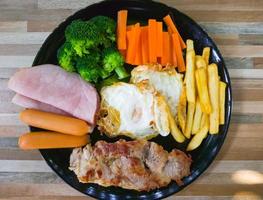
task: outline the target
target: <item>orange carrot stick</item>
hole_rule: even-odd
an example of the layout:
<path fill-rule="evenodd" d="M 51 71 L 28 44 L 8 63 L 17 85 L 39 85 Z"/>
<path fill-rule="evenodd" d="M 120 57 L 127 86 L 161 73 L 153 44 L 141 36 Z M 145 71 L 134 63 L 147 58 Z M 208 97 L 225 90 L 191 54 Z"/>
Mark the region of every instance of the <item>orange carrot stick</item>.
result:
<path fill-rule="evenodd" d="M 169 49 L 168 56 L 168 64 L 172 65 L 174 61 L 173 60 L 173 44 L 172 37 L 168 32 L 168 37 L 169 41 L 168 45 Z"/>
<path fill-rule="evenodd" d="M 182 49 L 186 48 L 186 46 L 183 40 L 180 35 L 180 34 L 177 29 L 171 18 L 169 14 L 168 15 L 163 18 L 163 19 L 167 26 L 171 28 L 173 33 L 176 33 L 178 35 L 180 43 L 180 45 Z"/>
<path fill-rule="evenodd" d="M 119 12 L 118 10 L 117 25 L 117 43 L 118 49 L 125 50 L 127 48 L 126 45 L 126 33 L 127 19 L 128 11 L 126 10 L 120 10 Z"/>
<path fill-rule="evenodd" d="M 171 48 L 172 60 L 172 65 L 176 68 L 178 64 L 177 61 L 177 57 L 175 48 L 173 40 L 173 35 L 175 34 L 170 34 L 172 35 L 168 34 L 170 35 L 171 46 L 172 50 Z"/>
<path fill-rule="evenodd" d="M 157 45 L 158 43 L 157 48 L 157 57 L 161 58 L 162 56 L 163 46 L 162 42 L 163 44 L 163 38 L 162 34 L 163 30 L 163 23 L 161 22 L 157 22 Z"/>
<path fill-rule="evenodd" d="M 137 33 L 136 34 L 136 53 L 135 58 L 134 65 L 138 65 L 142 64 L 142 46 L 141 48 L 142 44 L 141 31 L 140 25 L 138 30 L 135 30 L 139 32 Z"/>
<path fill-rule="evenodd" d="M 149 62 L 149 58 L 148 43 L 148 27 L 146 26 L 147 27 L 142 27 L 141 30 L 141 39 L 142 45 L 141 43 L 142 53 L 142 64 L 147 64 Z"/>
<path fill-rule="evenodd" d="M 149 51 L 149 62 L 152 63 L 156 63 L 157 61 L 157 56 L 156 52 L 157 46 L 156 42 L 157 34 L 156 35 L 157 24 L 155 19 L 149 19 L 148 24 L 149 25 L 148 30 L 148 35 Z"/>
<path fill-rule="evenodd" d="M 161 64 L 162 66 L 166 66 L 169 61 L 169 36 L 168 32 L 164 32 L 162 33 L 163 39 L 163 54 L 161 58 Z"/>
<path fill-rule="evenodd" d="M 171 40 L 171 44 L 172 50 L 171 49 L 172 53 L 171 51 L 172 55 L 172 65 L 176 68 L 178 66 L 178 62 L 177 57 L 176 48 L 174 42 L 173 36 L 175 34 L 170 35 Z M 176 44 L 179 45 L 181 44 Z"/>
<path fill-rule="evenodd" d="M 126 59 L 126 63 L 131 64 L 133 64 L 135 57 L 135 49 L 134 51 L 136 44 L 135 35 L 135 31 L 134 27 L 131 31 L 127 31 L 127 42 L 128 40 L 127 46 Z"/>
<path fill-rule="evenodd" d="M 126 58 L 126 50 L 119 50 L 120 53 L 123 57 L 125 61 Z"/>
<path fill-rule="evenodd" d="M 128 45 L 126 56 L 126 62 L 130 64 L 134 64 L 136 55 L 136 53 L 138 50 L 138 43 L 139 39 L 140 25 L 138 22 L 132 29 L 131 31 L 127 31 L 127 35 Z"/>
<path fill-rule="evenodd" d="M 128 31 L 130 31 L 133 27 L 134 29 L 134 25 L 128 25 L 126 29 Z"/>
<path fill-rule="evenodd" d="M 182 47 L 181 49 L 179 37 L 177 34 L 173 34 L 172 36 L 173 40 L 173 45 L 175 49 L 176 53 L 176 55 L 178 66 L 179 72 L 184 72 L 185 70 L 185 64 L 182 52 Z"/>

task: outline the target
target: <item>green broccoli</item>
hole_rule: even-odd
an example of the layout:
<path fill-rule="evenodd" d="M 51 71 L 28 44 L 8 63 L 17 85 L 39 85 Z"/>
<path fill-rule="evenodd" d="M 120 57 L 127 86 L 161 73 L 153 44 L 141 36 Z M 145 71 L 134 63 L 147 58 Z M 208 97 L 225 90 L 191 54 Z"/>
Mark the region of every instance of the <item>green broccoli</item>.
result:
<path fill-rule="evenodd" d="M 77 71 L 83 79 L 89 82 L 93 82 L 96 83 L 98 80 L 101 74 L 100 73 L 101 66 L 100 65 L 100 55 L 96 52 L 94 52 L 90 54 L 79 58 L 77 61 L 76 67 Z"/>
<path fill-rule="evenodd" d="M 75 56 L 76 56 L 71 44 L 72 43 L 66 42 L 59 48 L 57 56 L 59 65 L 64 69 L 69 72 L 74 72 L 75 70 L 75 60 L 74 62 Z"/>
<path fill-rule="evenodd" d="M 77 55 L 81 57 L 84 53 L 85 54 L 89 53 L 89 49 L 93 48 L 97 46 L 99 42 L 98 37 L 98 29 L 96 25 L 92 23 L 86 22 L 79 20 L 75 20 L 68 26 L 67 27 L 65 31 L 65 36 L 67 41 L 70 42 Z"/>
<path fill-rule="evenodd" d="M 98 33 L 99 41 L 100 45 L 102 45 L 107 48 L 108 47 L 112 46 L 112 43 L 116 41 L 116 33 L 115 35 L 116 29 L 116 22 L 112 19 L 108 17 L 104 16 L 97 16 L 90 19 L 89 22 L 94 24 L 98 29 L 99 35 Z"/>
<path fill-rule="evenodd" d="M 128 77 L 129 75 L 126 71 L 124 67 L 124 59 L 121 54 L 120 54 L 116 48 L 110 47 L 112 48 L 106 48 L 103 52 L 103 72 L 104 70 L 106 74 L 108 71 L 109 75 L 112 71 L 115 71 L 119 78 L 120 79 L 122 79 Z"/>

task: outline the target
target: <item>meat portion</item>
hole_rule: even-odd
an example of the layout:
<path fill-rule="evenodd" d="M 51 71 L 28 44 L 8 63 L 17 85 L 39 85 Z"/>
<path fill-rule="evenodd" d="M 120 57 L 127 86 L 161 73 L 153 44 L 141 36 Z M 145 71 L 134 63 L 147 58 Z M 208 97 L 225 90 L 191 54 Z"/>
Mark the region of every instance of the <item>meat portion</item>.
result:
<path fill-rule="evenodd" d="M 13 97 L 12 102 L 13 103 L 20 106 L 25 108 L 29 108 L 36 109 L 48 112 L 59 114 L 67 116 L 71 115 L 70 114 L 60 109 L 48 104 L 44 103 L 41 102 L 30 98 L 19 94 L 17 94 Z"/>
<path fill-rule="evenodd" d="M 191 159 L 184 153 L 178 150 L 173 150 L 170 154 L 166 151 L 158 144 L 144 140 L 129 141 L 119 140 L 118 142 L 112 143 L 108 143 L 104 141 L 98 141 L 93 148 L 89 144 L 84 148 L 77 148 L 73 150 L 70 159 L 70 165 L 69 169 L 75 172 L 80 182 L 87 183 L 96 183 L 105 186 L 117 186 L 128 189 L 132 189 L 140 191 L 148 191 L 168 185 L 171 180 L 175 180 L 178 184 L 182 184 L 181 179 L 190 174 Z"/>
<path fill-rule="evenodd" d="M 47 64 L 34 67 L 21 69 L 10 78 L 8 85 L 10 89 L 22 95 L 41 102 L 48 104 L 65 111 L 78 118 L 85 120 L 91 124 L 95 124 L 95 115 L 99 105 L 99 98 L 96 89 L 91 85 L 86 82 L 80 78 L 80 76 L 74 73 L 68 73 L 58 66 Z"/>

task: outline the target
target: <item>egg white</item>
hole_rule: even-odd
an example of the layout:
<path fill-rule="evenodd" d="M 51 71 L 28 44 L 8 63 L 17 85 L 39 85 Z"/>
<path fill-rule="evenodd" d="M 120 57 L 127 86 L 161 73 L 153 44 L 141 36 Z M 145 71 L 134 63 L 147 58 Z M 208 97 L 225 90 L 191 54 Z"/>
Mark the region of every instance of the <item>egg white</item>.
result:
<path fill-rule="evenodd" d="M 166 102 L 158 99 L 156 93 L 152 90 L 148 90 L 137 85 L 120 82 L 110 86 L 106 87 L 101 90 L 102 101 L 105 101 L 107 106 L 112 107 L 119 112 L 120 116 L 120 125 L 118 131 L 119 134 L 127 135 L 131 136 L 135 138 L 144 138 L 153 134 L 157 135 L 159 133 L 163 135 L 168 135 L 170 131 L 169 128 L 168 118 L 165 112 L 166 107 Z M 113 134 L 116 135 L 116 133 Z"/>
<path fill-rule="evenodd" d="M 131 73 L 131 81 L 132 83 L 136 83 L 140 82 L 144 80 L 148 80 L 149 84 L 151 85 L 159 92 L 163 95 L 171 110 L 173 117 L 176 118 L 177 112 L 177 108 L 182 91 L 183 86 L 182 75 L 177 73 L 174 69 L 168 70 L 163 70 L 158 67 L 149 65 L 142 65 L 133 69 Z"/>

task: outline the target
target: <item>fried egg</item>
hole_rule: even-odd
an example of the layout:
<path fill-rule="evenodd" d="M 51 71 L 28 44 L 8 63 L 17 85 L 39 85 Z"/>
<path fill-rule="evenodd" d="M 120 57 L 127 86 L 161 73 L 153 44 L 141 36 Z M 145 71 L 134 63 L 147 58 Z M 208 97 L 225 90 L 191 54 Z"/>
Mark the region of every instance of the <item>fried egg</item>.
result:
<path fill-rule="evenodd" d="M 153 64 L 155 65 L 142 65 L 138 66 L 132 70 L 131 75 L 131 83 L 136 83 L 140 82 L 144 80 L 148 80 L 149 84 L 153 87 L 159 92 L 163 95 L 171 110 L 173 117 L 176 118 L 178 105 L 179 103 L 180 97 L 182 93 L 183 87 L 182 75 L 176 72 L 175 69 L 171 68 L 161 68 L 163 67 L 157 64 Z"/>
<path fill-rule="evenodd" d="M 163 96 L 156 92 L 156 90 L 149 85 L 147 81 L 143 81 L 143 82 L 132 84 L 121 82 L 102 88 L 101 93 L 101 108 L 99 114 L 98 125 L 100 130 L 110 136 L 125 135 L 134 138 L 144 138 L 149 139 L 160 134 L 163 136 L 167 136 L 170 132 L 169 123 L 169 118 L 168 114 L 169 108 Z"/>

